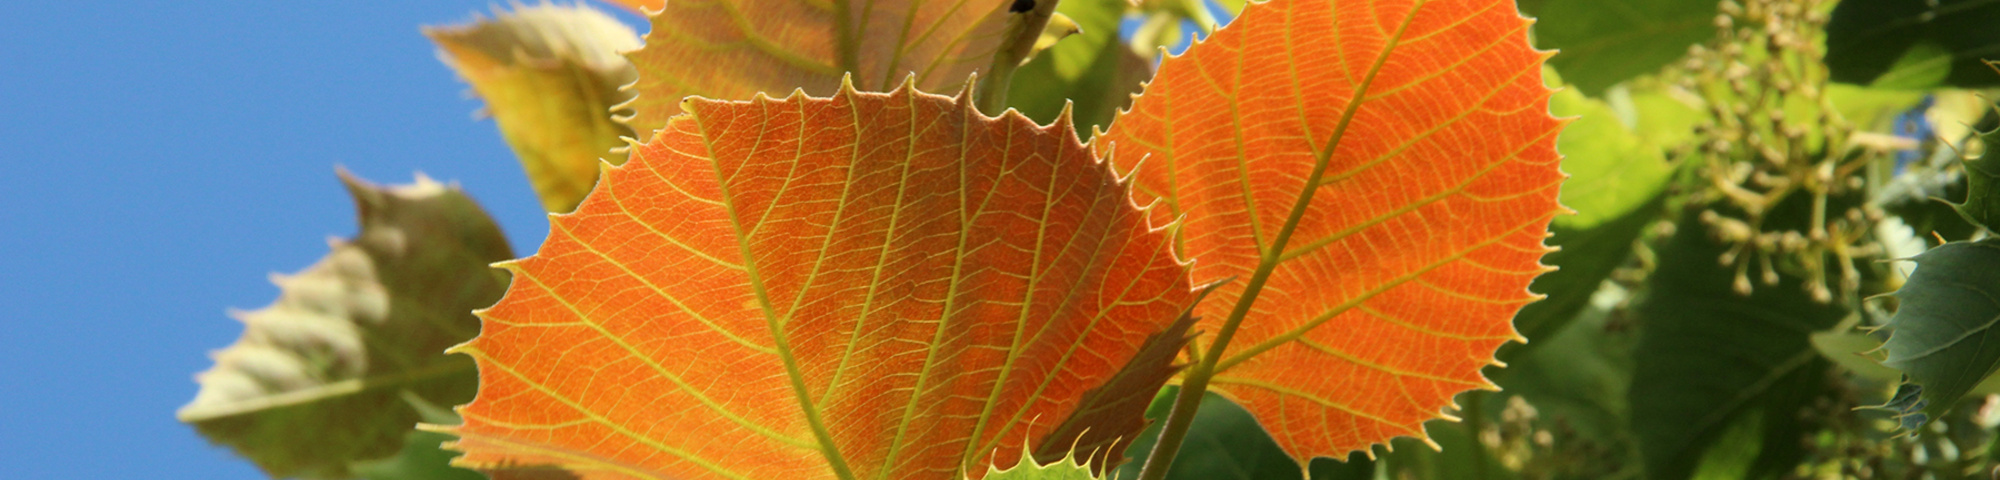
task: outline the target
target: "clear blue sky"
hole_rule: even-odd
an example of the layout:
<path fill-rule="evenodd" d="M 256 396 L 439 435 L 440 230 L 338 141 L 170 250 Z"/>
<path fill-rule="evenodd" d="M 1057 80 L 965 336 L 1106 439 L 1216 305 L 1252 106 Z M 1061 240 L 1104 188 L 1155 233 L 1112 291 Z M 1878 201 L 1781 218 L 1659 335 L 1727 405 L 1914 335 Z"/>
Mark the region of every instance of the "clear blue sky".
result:
<path fill-rule="evenodd" d="M 518 165 L 491 123 L 470 117 L 479 106 L 418 31 L 419 25 L 461 22 L 497 3 L 490 0 L 429 0 L 409 2 L 189 1 L 0 1 L 0 206 L 0 391 L 0 478 L 263 479 L 258 470 L 174 420 L 174 411 L 196 394 L 192 374 L 211 366 L 206 352 L 232 343 L 242 329 L 224 310 L 261 308 L 277 296 L 266 274 L 300 270 L 326 253 L 327 236 L 350 236 L 357 230 L 350 201 L 332 174 L 337 164 L 378 182 L 408 182 L 416 171 L 460 183 L 496 216 L 520 254 L 531 253 L 548 228 Z"/>
<path fill-rule="evenodd" d="M 332 173 L 338 164 L 376 182 L 407 183 L 418 170 L 442 181 L 458 181 L 496 217 L 520 255 L 534 252 L 548 226 L 514 158 L 491 123 L 471 119 L 480 104 L 437 58 L 418 26 L 461 22 L 497 3 L 490 0 L 427 0 L 414 2 L 154 1 L 64 2 L 0 1 L 0 226 L 0 436 L 0 475 L 9 478 L 258 479 L 263 475 L 225 449 L 212 446 L 172 415 L 197 392 L 191 375 L 210 366 L 207 352 L 230 344 L 242 329 L 224 310 L 261 308 L 277 296 L 266 274 L 300 270 L 326 253 L 325 238 L 355 233 L 353 207 Z"/>

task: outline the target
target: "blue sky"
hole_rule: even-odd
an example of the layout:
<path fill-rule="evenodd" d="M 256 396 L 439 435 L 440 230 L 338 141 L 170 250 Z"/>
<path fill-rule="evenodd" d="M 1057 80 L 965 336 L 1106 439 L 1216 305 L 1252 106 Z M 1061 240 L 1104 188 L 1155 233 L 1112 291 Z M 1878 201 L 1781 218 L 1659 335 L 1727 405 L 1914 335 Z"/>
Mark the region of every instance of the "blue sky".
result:
<path fill-rule="evenodd" d="M 491 0 L 428 0 L 419 2 L 125 1 L 100 2 L 0 1 L 0 8 L 0 187 L 0 359 L 0 475 L 9 478 L 263 479 L 255 468 L 174 420 L 173 412 L 196 394 L 192 374 L 211 366 L 205 353 L 233 342 L 242 329 L 224 310 L 261 308 L 277 296 L 266 274 L 300 270 L 326 253 L 325 238 L 352 235 L 356 229 L 351 203 L 333 175 L 336 164 L 377 182 L 407 183 L 418 170 L 442 181 L 458 181 L 496 217 L 520 255 L 533 253 L 548 225 L 514 158 L 490 123 L 470 117 L 480 104 L 435 56 L 419 25 L 463 22 L 494 4 Z"/>
<path fill-rule="evenodd" d="M 491 124 L 470 117 L 479 104 L 436 56 L 418 26 L 463 21 L 495 3 L 489 0 L 427 0 L 419 2 L 176 1 L 0 1 L 0 154 L 7 167 L 0 177 L 0 323 L 0 389 L 0 475 L 9 478 L 73 478 L 252 479 L 264 476 L 226 450 L 211 446 L 172 416 L 197 391 L 191 375 L 211 365 L 205 352 L 228 345 L 242 329 L 224 310 L 261 308 L 277 296 L 266 274 L 300 270 L 326 253 L 326 237 L 352 235 L 356 229 L 351 203 L 333 175 L 337 164 L 378 182 L 408 182 L 415 171 L 459 182 L 496 216 L 520 253 L 533 252 L 548 227 L 516 161 Z"/>

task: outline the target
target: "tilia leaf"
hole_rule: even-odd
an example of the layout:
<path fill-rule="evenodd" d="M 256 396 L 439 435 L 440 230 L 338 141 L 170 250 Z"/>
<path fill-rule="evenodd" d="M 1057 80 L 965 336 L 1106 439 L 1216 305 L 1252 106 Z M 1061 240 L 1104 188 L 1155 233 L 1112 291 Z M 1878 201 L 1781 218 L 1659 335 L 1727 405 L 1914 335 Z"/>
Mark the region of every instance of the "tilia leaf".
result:
<path fill-rule="evenodd" d="M 1556 136 L 1562 124 L 1548 114 L 1549 95 L 1540 75 L 1544 54 L 1528 47 L 1528 23 L 1505 0 L 1275 0 L 1250 4 L 1241 17 L 1180 57 L 1166 59 L 1145 93 L 1093 144 L 1135 175 L 1140 197 L 1164 202 L 1155 218 L 1186 217 L 1178 239 L 1198 281 L 1235 276 L 1251 279 L 1222 286 L 1197 308 L 1200 330 L 1216 332 L 1252 288 L 1261 288 L 1213 381 L 1213 388 L 1238 401 L 1301 463 L 1314 456 L 1337 457 L 1398 435 L 1422 436 L 1421 422 L 1439 417 L 1455 393 L 1491 385 L 1479 373 L 1502 343 L 1519 337 L 1508 320 L 1533 297 L 1525 287 L 1546 268 L 1538 263 L 1549 223 L 1559 211 Z M 1261 285 L 1253 272 L 1273 267 Z"/>
<path fill-rule="evenodd" d="M 1994 328 L 2000 321 L 2000 241 L 1951 242 L 1925 252 L 1911 259 L 1918 265 L 1895 295 L 1900 303 L 1886 326 L 1892 332 L 1883 347 L 1888 357 L 1881 363 L 1902 372 L 1908 381 L 1903 390 L 1916 395 L 1902 395 L 1890 405 L 1911 418 L 1902 423 L 1913 426 L 1938 417 L 2000 367 L 2000 351 L 1988 346 L 2000 342 L 2000 331 Z"/>
<path fill-rule="evenodd" d="M 891 93 L 864 93 L 845 86 L 831 99 L 805 96 L 737 102 L 694 99 L 624 166 L 612 167 L 575 213 L 551 216 L 552 232 L 537 255 L 504 265 L 516 279 L 501 302 L 482 312 L 482 335 L 454 350 L 474 357 L 482 371 L 479 397 L 460 409 L 465 425 L 443 429 L 460 436 L 461 464 L 499 474 L 515 467 L 557 467 L 584 478 L 769 479 L 955 479 L 1014 462 L 1027 447 L 1059 458 L 1074 446 L 1088 448 L 1134 437 L 1142 422 L 1102 413 L 1125 410 L 1134 418 L 1172 371 L 1158 372 L 1184 342 L 1192 293 L 1185 265 L 1173 257 L 1169 233 L 1150 224 L 1119 181 L 1078 142 L 1065 121 L 1040 128 L 1017 114 L 992 119 L 975 111 L 967 95 L 951 98 L 915 92 L 908 83 Z M 1122 458 L 1112 447 L 1078 452 L 1077 458 Z M 1121 409 L 1121 396 L 1135 396 L 1140 407 Z M 1144 385 L 1100 387 L 1148 377 Z"/>
<path fill-rule="evenodd" d="M 816 96 L 833 95 L 849 73 L 854 85 L 864 91 L 885 91 L 913 75 L 916 85 L 926 91 L 953 91 L 976 70 L 985 76 L 995 55 L 1000 51 L 1017 16 L 1011 9 L 1018 0 L 964 0 L 942 1 L 905 0 L 808 2 L 792 0 L 723 0 L 664 2 L 632 0 L 621 3 L 655 10 L 644 48 L 628 55 L 641 71 L 634 88 L 641 94 L 629 105 L 636 112 L 628 122 L 643 141 L 681 110 L 681 101 L 686 95 L 743 101 L 760 92 L 787 92 L 797 89 Z"/>
<path fill-rule="evenodd" d="M 507 277 L 486 265 L 513 256 L 495 223 L 464 193 L 419 176 L 415 185 L 382 188 L 342 175 L 360 211 L 361 233 L 353 239 L 332 242 L 332 253 L 296 276 L 273 276 L 283 293 L 271 307 L 234 315 L 246 324 L 244 335 L 234 344 L 213 354 L 217 366 L 196 376 L 202 390 L 177 416 L 215 442 L 231 446 L 275 477 L 350 478 L 350 463 L 396 455 L 421 416 L 405 395 L 434 404 L 452 405 L 471 399 L 476 383 L 473 363 L 443 350 L 474 336 L 479 326 L 469 310 L 492 303 L 503 291 Z"/>
<path fill-rule="evenodd" d="M 589 7 L 545 4 L 519 7 L 514 11 L 467 26 L 425 29 L 426 34 L 443 49 L 442 58 L 473 86 L 519 158 L 547 211 L 568 212 L 589 192 L 596 179 L 600 158 L 621 164 L 625 154 L 612 152 L 632 130 L 613 119 L 612 107 L 630 100 L 632 95 L 619 89 L 636 78 L 634 69 L 620 54 L 639 47 L 638 35 L 615 19 Z"/>

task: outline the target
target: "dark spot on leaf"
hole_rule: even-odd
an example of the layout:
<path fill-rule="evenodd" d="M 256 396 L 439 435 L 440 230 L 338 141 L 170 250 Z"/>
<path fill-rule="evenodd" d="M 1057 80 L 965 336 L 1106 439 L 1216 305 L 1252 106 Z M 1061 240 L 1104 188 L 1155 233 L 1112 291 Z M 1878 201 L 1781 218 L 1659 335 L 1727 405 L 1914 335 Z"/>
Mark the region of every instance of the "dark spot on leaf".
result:
<path fill-rule="evenodd" d="M 1035 8 L 1035 0 L 1014 0 L 1009 9 L 1009 13 L 1019 13 L 1031 11 Z"/>

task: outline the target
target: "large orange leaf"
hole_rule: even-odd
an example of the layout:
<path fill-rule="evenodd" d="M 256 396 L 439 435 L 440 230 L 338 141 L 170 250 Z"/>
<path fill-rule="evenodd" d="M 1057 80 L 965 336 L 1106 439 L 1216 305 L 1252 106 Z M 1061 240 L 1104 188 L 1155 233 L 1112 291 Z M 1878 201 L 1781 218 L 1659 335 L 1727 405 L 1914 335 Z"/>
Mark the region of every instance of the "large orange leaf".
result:
<path fill-rule="evenodd" d="M 861 91 L 885 91 L 912 75 L 918 87 L 927 91 L 953 91 L 976 70 L 985 72 L 1007 41 L 1021 16 L 1009 12 L 1014 0 L 878 0 L 869 2 L 774 0 L 687 0 L 665 2 L 621 1 L 630 6 L 655 9 L 643 48 L 628 55 L 639 70 L 638 97 L 629 104 L 634 113 L 628 123 L 644 138 L 679 112 L 683 96 L 741 100 L 760 92 L 788 92 L 798 88 L 815 96 L 834 95 L 847 73 Z"/>
<path fill-rule="evenodd" d="M 1546 226 L 1561 209 L 1555 199 L 1561 178 L 1554 143 L 1562 122 L 1550 117 L 1539 69 L 1546 55 L 1528 46 L 1528 23 L 1507 0 L 1275 0 L 1251 6 L 1232 24 L 1178 58 L 1169 58 L 1135 104 L 1096 145 L 1126 169 L 1143 162 L 1135 180 L 1144 197 L 1164 200 L 1155 217 L 1186 216 L 1179 241 L 1199 280 L 1238 276 L 1252 280 L 1225 285 L 1199 307 L 1203 330 L 1215 332 L 1251 288 L 1260 288 L 1213 379 L 1214 388 L 1252 411 L 1285 449 L 1302 462 L 1314 456 L 1346 457 L 1346 452 L 1402 435 L 1422 437 L 1421 422 L 1440 417 L 1454 393 L 1492 386 L 1479 373 L 1503 342 L 1519 338 L 1508 320 L 1534 296 L 1525 288 L 1539 272 Z M 1253 275 L 1265 262 L 1275 266 L 1262 285 Z"/>
<path fill-rule="evenodd" d="M 1136 435 L 1145 401 L 1171 376 L 1170 363 L 1192 319 L 1174 322 L 1193 301 L 1185 265 L 1174 258 L 1168 232 L 1148 225 L 1147 215 L 1063 122 L 1040 128 L 1018 114 L 985 118 L 966 99 L 917 93 L 907 84 L 891 93 L 861 93 L 845 86 L 833 98 L 792 97 L 738 102 L 689 99 L 686 110 L 622 166 L 611 168 L 574 214 L 552 215 L 552 232 L 538 254 L 506 265 L 516 279 L 503 300 L 483 313 L 482 335 L 455 350 L 475 358 L 481 371 L 479 397 L 460 410 L 466 424 L 454 428 L 464 465 L 491 471 L 562 469 L 583 478 L 890 479 L 952 478 L 1015 462 L 1025 447 L 1060 458 L 1071 446 Z M 1053 438 L 1052 431 L 1095 433 L 1096 438 Z"/>

